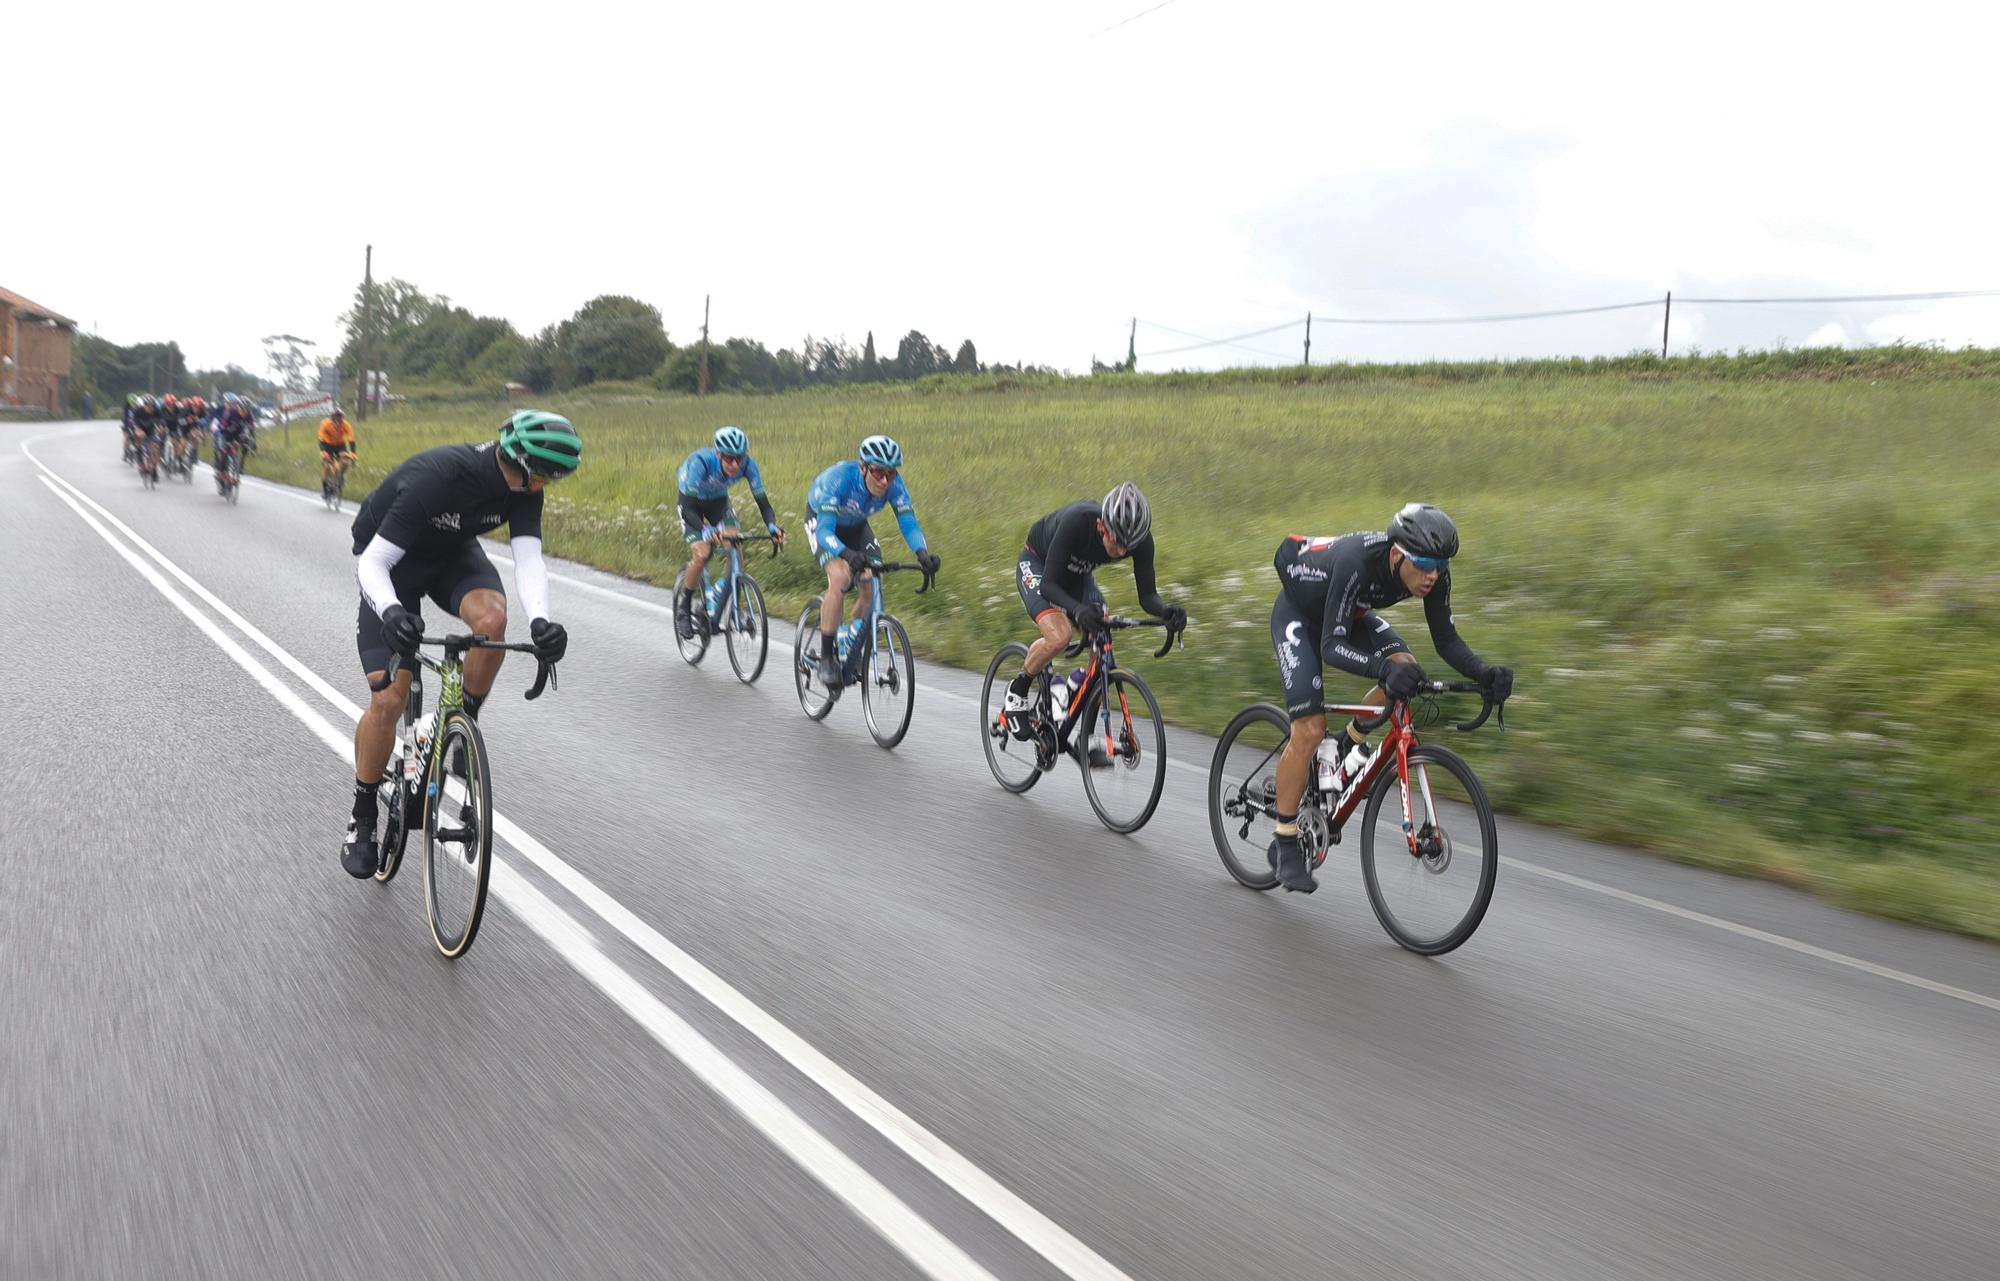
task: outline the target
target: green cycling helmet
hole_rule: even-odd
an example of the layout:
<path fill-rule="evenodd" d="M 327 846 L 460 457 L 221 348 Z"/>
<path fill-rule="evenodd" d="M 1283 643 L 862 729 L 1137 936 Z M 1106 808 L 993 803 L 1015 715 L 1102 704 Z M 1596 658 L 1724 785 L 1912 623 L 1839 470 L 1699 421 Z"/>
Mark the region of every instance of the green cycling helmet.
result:
<path fill-rule="evenodd" d="M 566 417 L 545 411 L 519 410 L 501 425 L 499 436 L 499 450 L 503 458 L 529 474 L 553 480 L 569 476 L 579 466 L 582 454 L 580 435 Z"/>

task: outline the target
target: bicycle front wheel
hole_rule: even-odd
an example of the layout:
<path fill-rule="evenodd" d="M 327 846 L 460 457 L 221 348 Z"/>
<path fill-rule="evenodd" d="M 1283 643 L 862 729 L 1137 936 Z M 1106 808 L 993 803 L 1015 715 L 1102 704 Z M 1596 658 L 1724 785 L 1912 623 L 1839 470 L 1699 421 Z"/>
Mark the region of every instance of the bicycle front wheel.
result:
<path fill-rule="evenodd" d="M 1290 737 L 1290 721 L 1283 709 L 1269 704 L 1256 704 L 1239 713 L 1220 736 L 1208 778 L 1208 807 L 1213 839 L 1224 866 L 1238 883 L 1257 891 L 1271 890 L 1278 882 L 1269 858 L 1269 843 L 1274 839 L 1277 764 Z"/>
<path fill-rule="evenodd" d="M 427 910 L 434 942 L 443 957 L 462 957 L 474 940 L 484 911 L 491 869 L 492 808 L 486 753 L 478 725 L 460 709 L 443 717 L 437 731 L 442 742 L 436 770 L 427 785 L 424 824 Z"/>
<path fill-rule="evenodd" d="M 1491 804 L 1468 763 L 1442 746 L 1420 745 L 1409 750 L 1407 780 L 1400 778 L 1392 763 L 1379 774 L 1364 808 L 1360 852 L 1365 888 L 1379 922 L 1400 946 L 1423 955 L 1439 955 L 1460 946 L 1475 932 L 1491 900 L 1498 866 L 1497 829 Z M 1415 835 L 1414 850 L 1405 832 Z"/>
<path fill-rule="evenodd" d="M 1014 642 L 1003 646 L 990 662 L 982 689 L 979 708 L 981 738 L 987 761 L 996 780 L 1009 793 L 1025 793 L 1041 779 L 1042 773 L 1037 764 L 1035 742 L 1015 739 L 1005 724 L 1002 707 L 1008 685 L 1022 671 L 1029 651 L 1025 644 Z"/>
<path fill-rule="evenodd" d="M 821 598 L 815 596 L 803 609 L 799 619 L 795 642 L 793 669 L 798 697 L 802 709 L 810 719 L 817 721 L 825 719 L 833 704 L 834 696 L 818 678 L 818 659 L 820 648 L 820 633 L 819 629 Z"/>
<path fill-rule="evenodd" d="M 1111 830 L 1122 834 L 1138 831 L 1153 815 L 1163 791 L 1166 762 L 1165 732 L 1157 704 L 1147 684 L 1136 673 L 1114 670 L 1082 706 L 1075 742 L 1089 802 L 1101 821 Z"/>
<path fill-rule="evenodd" d="M 875 741 L 885 749 L 894 749 L 906 735 L 912 716 L 914 696 L 914 660 L 907 634 L 899 621 L 892 616 L 883 614 L 870 644 L 862 684 L 864 718 Z"/>
<path fill-rule="evenodd" d="M 731 665 L 739 680 L 746 685 L 755 683 L 765 665 L 768 647 L 768 617 L 761 589 L 754 579 L 744 574 L 738 578 L 736 591 L 726 610 L 722 625 Z"/>

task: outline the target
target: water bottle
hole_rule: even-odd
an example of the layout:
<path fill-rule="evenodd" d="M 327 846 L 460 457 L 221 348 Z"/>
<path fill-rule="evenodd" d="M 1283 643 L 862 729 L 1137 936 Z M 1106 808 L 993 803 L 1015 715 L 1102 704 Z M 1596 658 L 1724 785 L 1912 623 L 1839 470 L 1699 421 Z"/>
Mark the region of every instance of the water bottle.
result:
<path fill-rule="evenodd" d="M 705 596 L 707 611 L 713 614 L 719 606 L 723 589 L 723 579 L 718 577 L 708 581 Z"/>
<path fill-rule="evenodd" d="M 1058 676 L 1051 682 L 1051 700 L 1055 718 L 1059 725 L 1067 720 L 1071 702 L 1085 682 L 1087 674 L 1084 669 L 1073 669 L 1067 677 Z"/>
<path fill-rule="evenodd" d="M 1340 752 L 1346 737 L 1329 735 L 1323 739 L 1315 754 L 1318 787 L 1324 793 L 1337 793 L 1342 785 Z"/>

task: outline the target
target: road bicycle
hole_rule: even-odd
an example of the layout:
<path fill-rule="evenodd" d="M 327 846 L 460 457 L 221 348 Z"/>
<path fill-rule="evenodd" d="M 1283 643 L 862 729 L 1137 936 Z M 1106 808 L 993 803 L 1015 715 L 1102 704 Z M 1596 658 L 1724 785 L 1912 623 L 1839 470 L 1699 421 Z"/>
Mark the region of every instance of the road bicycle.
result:
<path fill-rule="evenodd" d="M 141 455 L 138 462 L 139 470 L 144 488 L 150 491 L 156 487 L 160 478 L 160 455 L 162 447 L 162 432 L 157 427 L 145 433 L 141 446 Z"/>
<path fill-rule="evenodd" d="M 242 448 L 239 444 L 225 440 L 216 444 L 213 470 L 219 495 L 232 505 L 237 503 L 241 486 Z"/>
<path fill-rule="evenodd" d="M 1166 739 L 1157 703 L 1144 678 L 1116 666 L 1111 632 L 1137 627 L 1165 627 L 1164 620 L 1114 617 L 1106 618 L 1105 628 L 1086 637 L 1080 630 L 1059 660 L 1050 663 L 1036 679 L 1036 706 L 1030 721 L 1031 738 L 1018 740 L 1007 727 L 1002 705 L 1007 688 L 1024 664 L 1030 647 L 1017 641 L 1001 647 L 989 664 L 980 699 L 980 723 L 986 759 L 998 783 L 1010 793 L 1026 793 L 1068 753 L 1080 767 L 1089 804 L 1106 827 L 1117 833 L 1134 833 L 1150 819 L 1160 801 L 1165 779 Z M 1053 685 L 1052 675 L 1087 647 L 1091 655 L 1088 667 Z M 1184 631 L 1170 629 L 1154 657 L 1164 657 L 1178 640 L 1184 645 Z"/>
<path fill-rule="evenodd" d="M 174 441 L 172 468 L 183 480 L 185 484 L 192 486 L 197 462 L 199 461 L 195 435 L 190 431 L 184 433 Z"/>
<path fill-rule="evenodd" d="M 1497 711 L 1504 729 L 1504 709 L 1473 682 L 1427 680 L 1416 703 L 1329 705 L 1328 718 L 1354 717 L 1364 733 L 1390 726 L 1357 778 L 1342 784 L 1326 777 L 1315 759 L 1297 819 L 1300 843 L 1312 869 L 1321 866 L 1357 809 L 1361 809 L 1360 865 L 1369 901 L 1381 925 L 1400 946 L 1426 956 L 1450 952 L 1473 935 L 1491 902 L 1499 860 L 1497 830 L 1491 802 L 1467 761 L 1447 748 L 1418 741 L 1415 728 L 1443 722 L 1437 695 L 1480 693 L 1483 707 L 1477 717 L 1454 728 L 1471 733 Z M 1269 850 L 1276 818 L 1276 769 L 1290 734 L 1290 721 L 1283 708 L 1259 703 L 1240 712 L 1223 732 L 1215 752 L 1208 780 L 1208 808 L 1215 845 L 1231 877 L 1251 890 L 1269 890 L 1278 883 Z M 1329 742 L 1343 734 L 1330 729 Z"/>
<path fill-rule="evenodd" d="M 342 507 L 346 472 L 353 455 L 349 454 L 341 454 L 337 460 L 330 477 L 323 475 L 322 484 L 322 499 L 329 510 L 338 513 Z"/>
<path fill-rule="evenodd" d="M 457 959 L 471 947 L 483 916 L 491 870 L 492 802 L 487 752 L 479 726 L 464 706 L 463 655 L 474 648 L 534 653 L 531 643 L 496 643 L 479 634 L 458 634 L 420 642 L 443 649 L 441 661 L 417 653 L 402 724 L 380 791 L 387 815 L 375 880 L 385 884 L 396 876 L 410 831 L 419 826 L 423 832 L 427 918 L 435 946 L 446 959 Z M 422 670 L 427 668 L 439 678 L 439 697 L 434 715 L 422 723 Z M 553 664 L 539 661 L 534 682 L 524 695 L 531 701 L 555 685 Z M 369 682 L 376 693 L 389 687 L 403 665 L 402 656 L 393 654 L 381 682 Z"/>
<path fill-rule="evenodd" d="M 769 621 L 763 594 L 757 581 L 742 570 L 741 543 L 766 542 L 771 544 L 770 558 L 777 558 L 781 547 L 770 534 L 747 535 L 732 529 L 717 529 L 716 538 L 727 551 L 726 566 L 720 566 L 712 554 L 704 574 L 705 581 L 690 607 L 691 635 L 680 635 L 678 619 L 674 626 L 680 654 L 689 665 L 699 665 L 715 633 L 722 634 L 735 676 L 745 685 L 754 684 L 764 668 L 769 645 Z M 684 573 L 673 581 L 684 582 Z"/>
<path fill-rule="evenodd" d="M 907 633 L 900 621 L 884 610 L 885 573 L 915 571 L 924 574 L 919 596 L 934 586 L 934 574 L 919 564 L 874 562 L 868 565 L 849 589 L 850 593 L 871 575 L 875 584 L 858 627 L 843 626 L 840 634 L 845 642 L 839 654 L 843 667 L 837 685 L 826 681 L 820 669 L 820 613 L 822 597 L 814 597 L 801 612 L 795 643 L 794 677 L 800 705 L 810 720 L 824 720 L 844 687 L 860 684 L 864 717 L 872 737 L 884 749 L 896 748 L 908 731 L 914 700 L 914 661 Z"/>

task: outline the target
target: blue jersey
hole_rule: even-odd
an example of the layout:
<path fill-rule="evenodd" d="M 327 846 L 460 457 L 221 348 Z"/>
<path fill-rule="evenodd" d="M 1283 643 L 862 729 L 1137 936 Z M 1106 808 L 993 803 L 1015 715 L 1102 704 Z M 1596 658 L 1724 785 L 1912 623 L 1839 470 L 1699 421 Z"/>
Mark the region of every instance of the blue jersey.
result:
<path fill-rule="evenodd" d="M 815 521 L 816 550 L 838 555 L 845 547 L 836 534 L 837 527 L 857 527 L 886 506 L 893 507 L 904 539 L 915 552 L 926 551 L 927 545 L 901 474 L 894 477 L 884 497 L 876 498 L 867 490 L 860 461 L 849 459 L 829 467 L 816 478 L 807 498 L 808 517 Z"/>
<path fill-rule="evenodd" d="M 766 496 L 760 470 L 752 457 L 744 455 L 744 469 L 733 480 L 724 473 L 718 451 L 713 446 L 697 449 L 685 459 L 678 472 L 678 488 L 681 495 L 708 500 L 726 497 L 728 490 L 733 484 L 747 480 L 752 495 L 761 500 Z"/>

